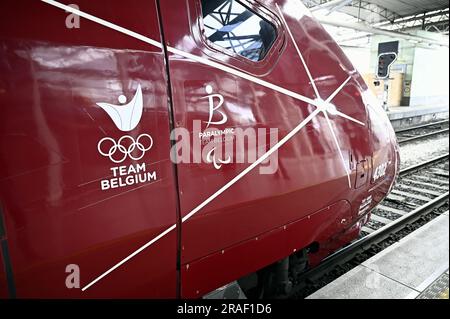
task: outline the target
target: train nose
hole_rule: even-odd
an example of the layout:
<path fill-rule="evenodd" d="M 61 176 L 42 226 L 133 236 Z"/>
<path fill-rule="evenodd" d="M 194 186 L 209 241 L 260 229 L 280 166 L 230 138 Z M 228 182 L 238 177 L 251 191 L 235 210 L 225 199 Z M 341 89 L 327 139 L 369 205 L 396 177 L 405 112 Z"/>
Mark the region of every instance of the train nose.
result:
<path fill-rule="evenodd" d="M 400 163 L 400 158 L 399 145 L 394 130 L 387 114 L 381 104 L 368 89 L 362 95 L 366 106 L 370 125 L 371 146 L 372 156 L 372 164 L 371 185 L 372 189 L 378 190 L 379 201 L 391 192 L 399 173 Z"/>

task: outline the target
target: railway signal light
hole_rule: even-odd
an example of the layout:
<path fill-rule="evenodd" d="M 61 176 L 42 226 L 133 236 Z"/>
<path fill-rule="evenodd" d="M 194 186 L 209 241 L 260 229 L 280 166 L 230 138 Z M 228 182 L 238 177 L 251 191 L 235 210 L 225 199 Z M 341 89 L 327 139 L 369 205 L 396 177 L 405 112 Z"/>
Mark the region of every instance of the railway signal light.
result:
<path fill-rule="evenodd" d="M 378 60 L 377 71 L 377 75 L 378 79 L 385 79 L 389 77 L 390 69 L 392 65 L 397 59 L 397 55 L 394 51 L 390 53 L 384 53 L 379 55 Z"/>

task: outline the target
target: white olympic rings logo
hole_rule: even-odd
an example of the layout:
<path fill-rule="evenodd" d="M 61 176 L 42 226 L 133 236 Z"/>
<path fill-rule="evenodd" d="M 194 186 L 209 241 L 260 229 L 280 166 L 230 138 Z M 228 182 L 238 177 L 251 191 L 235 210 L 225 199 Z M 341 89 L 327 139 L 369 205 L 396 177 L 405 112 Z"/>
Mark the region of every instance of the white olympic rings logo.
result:
<path fill-rule="evenodd" d="M 120 138 L 118 142 L 113 139 L 109 137 L 103 138 L 98 144 L 98 150 L 101 155 L 105 157 L 109 157 L 112 162 L 119 164 L 125 161 L 128 157 L 133 160 L 137 161 L 142 159 L 145 155 L 147 151 L 151 149 L 153 145 L 153 141 L 152 137 L 148 134 L 141 134 L 136 140 L 132 137 L 127 135 Z M 105 146 L 106 142 L 112 144 L 108 151 L 104 151 Z M 122 145 L 127 141 L 129 141 L 129 146 Z"/>

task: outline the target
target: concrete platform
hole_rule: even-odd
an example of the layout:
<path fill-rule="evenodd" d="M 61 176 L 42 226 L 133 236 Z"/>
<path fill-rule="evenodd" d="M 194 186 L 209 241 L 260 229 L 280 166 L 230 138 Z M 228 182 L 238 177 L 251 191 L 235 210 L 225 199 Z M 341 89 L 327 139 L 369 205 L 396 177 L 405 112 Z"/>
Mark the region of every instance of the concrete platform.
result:
<path fill-rule="evenodd" d="M 306 299 L 405 299 L 422 298 L 432 296 L 448 298 L 449 240 L 449 217 L 446 213 L 389 247 L 310 296 Z"/>
<path fill-rule="evenodd" d="M 445 105 L 428 105 L 420 106 L 398 107 L 390 107 L 388 112 L 388 116 L 391 122 L 395 129 L 406 128 L 434 121 L 443 120 L 449 118 L 449 104 Z"/>

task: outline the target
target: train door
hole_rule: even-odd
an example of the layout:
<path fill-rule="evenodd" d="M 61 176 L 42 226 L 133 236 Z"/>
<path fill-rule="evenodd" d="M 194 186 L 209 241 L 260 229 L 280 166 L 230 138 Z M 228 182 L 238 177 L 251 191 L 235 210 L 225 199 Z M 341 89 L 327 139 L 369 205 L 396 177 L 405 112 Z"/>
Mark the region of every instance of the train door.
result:
<path fill-rule="evenodd" d="M 273 1 L 221 0 L 190 0 L 186 1 L 160 1 L 160 10 L 168 57 L 176 132 L 174 136 L 176 143 L 182 224 L 181 238 L 182 296 L 199 296 L 217 285 L 254 271 L 278 257 L 286 242 L 271 242 L 271 249 L 256 248 L 259 237 L 277 228 L 306 217 L 323 208 L 354 196 L 356 157 L 363 159 L 369 154 L 365 107 L 361 103 L 359 76 L 337 45 L 297 0 Z M 236 250 L 232 253 L 230 248 L 251 241 L 255 242 L 255 249 L 250 253 L 246 250 Z"/>
<path fill-rule="evenodd" d="M 78 0 L 76 5 L 66 6 L 70 1 L 1 1 L 0 8 L 0 103 L 0 198 L 5 225 L 16 292 L 18 298 L 90 298 L 99 297 L 168 298 L 177 296 L 177 235 L 175 231 L 177 198 L 173 165 L 170 160 L 169 115 L 166 72 L 156 5 L 156 1 L 136 0 L 127 1 L 125 10 L 122 2 Z M 5 273 L 0 269 L 0 285 L 5 282 Z"/>

